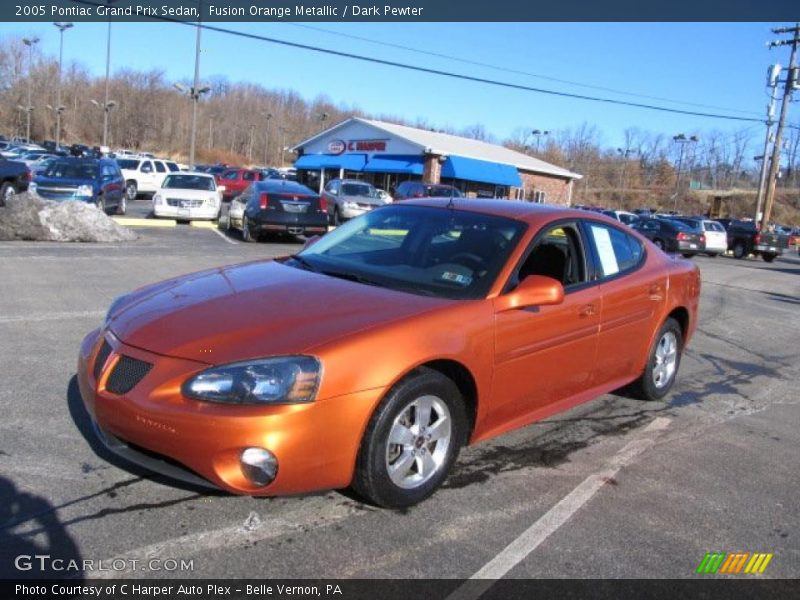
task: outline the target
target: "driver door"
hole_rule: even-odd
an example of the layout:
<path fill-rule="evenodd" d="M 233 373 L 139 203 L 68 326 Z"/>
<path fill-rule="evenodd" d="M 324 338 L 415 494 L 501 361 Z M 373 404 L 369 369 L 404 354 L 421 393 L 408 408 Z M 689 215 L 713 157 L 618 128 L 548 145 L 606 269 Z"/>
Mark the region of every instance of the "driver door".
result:
<path fill-rule="evenodd" d="M 509 292 L 527 275 L 543 275 L 559 280 L 564 287 L 565 295 L 562 304 L 502 311 L 496 314 L 495 329 L 495 371 L 492 390 L 493 405 L 488 420 L 488 429 L 498 431 L 513 428 L 565 409 L 580 402 L 591 386 L 595 367 L 601 309 L 601 297 L 598 285 L 591 280 L 587 247 L 576 222 L 559 222 L 547 226 L 537 235 L 506 286 Z"/>

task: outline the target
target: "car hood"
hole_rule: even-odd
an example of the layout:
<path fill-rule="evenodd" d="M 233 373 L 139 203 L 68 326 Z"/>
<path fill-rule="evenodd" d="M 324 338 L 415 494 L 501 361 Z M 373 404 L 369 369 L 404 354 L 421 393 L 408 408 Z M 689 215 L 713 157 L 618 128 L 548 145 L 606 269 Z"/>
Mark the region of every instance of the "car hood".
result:
<path fill-rule="evenodd" d="M 339 279 L 290 267 L 274 261 L 259 261 L 191 274 L 141 289 L 127 296 L 113 308 L 109 326 L 112 332 L 126 344 L 160 354 L 214 364 L 225 363 L 265 356 L 303 353 L 309 349 L 355 332 L 435 309 L 453 301 L 409 294 Z"/>

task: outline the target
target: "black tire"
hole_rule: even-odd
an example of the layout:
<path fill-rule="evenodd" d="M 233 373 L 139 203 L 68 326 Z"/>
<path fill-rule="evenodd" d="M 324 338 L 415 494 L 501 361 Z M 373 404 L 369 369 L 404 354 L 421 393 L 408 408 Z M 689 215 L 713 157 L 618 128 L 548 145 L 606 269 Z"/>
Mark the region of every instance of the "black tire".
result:
<path fill-rule="evenodd" d="M 134 201 L 138 194 L 138 186 L 136 182 L 132 180 L 127 182 L 126 181 L 125 191 L 125 195 L 128 201 Z"/>
<path fill-rule="evenodd" d="M 733 248 L 733 254 L 734 258 L 738 259 L 742 259 L 746 256 L 745 245 L 741 242 L 736 242 Z"/>
<path fill-rule="evenodd" d="M 688 259 L 694 257 L 696 253 L 689 252 L 686 252 L 682 253 L 682 255 L 683 257 Z"/>
<path fill-rule="evenodd" d="M 125 215 L 127 210 L 127 199 L 124 193 L 120 198 L 116 211 L 117 215 Z"/>
<path fill-rule="evenodd" d="M 639 378 L 631 385 L 634 395 L 641 399 L 650 401 L 661 400 L 669 392 L 675 381 L 680 364 L 683 346 L 683 337 L 680 325 L 674 318 L 668 318 L 660 328 L 648 355 L 647 365 Z M 668 378 L 664 378 L 661 383 L 657 384 L 655 374 L 656 370 L 659 365 L 657 361 L 657 353 L 667 334 L 674 335 L 675 351 L 674 368 Z"/>
<path fill-rule="evenodd" d="M 245 213 L 242 217 L 242 238 L 244 242 L 248 243 L 252 243 L 257 241 L 255 237 L 251 233 L 249 225 L 249 221 Z"/>
<path fill-rule="evenodd" d="M 107 214 L 107 208 L 105 200 L 105 199 L 102 195 L 100 196 L 99 196 L 96 202 L 96 206 L 98 210 L 99 210 L 105 214 Z"/>
<path fill-rule="evenodd" d="M 334 208 L 333 223 L 334 226 L 340 226 L 342 221 L 341 218 L 340 212 L 338 206 Z"/>
<path fill-rule="evenodd" d="M 15 196 L 17 192 L 12 182 L 3 182 L 0 186 L 0 206 L 5 206 L 7 201 Z"/>
<path fill-rule="evenodd" d="M 774 261 L 777 256 L 777 254 L 771 253 L 762 253 L 761 255 L 763 260 L 766 262 L 770 263 Z"/>
<path fill-rule="evenodd" d="M 707 256 L 711 258 L 717 258 L 719 254 L 720 253 L 714 252 L 710 252 L 712 253 L 707 253 Z"/>
<path fill-rule="evenodd" d="M 230 210 L 229 210 L 226 215 L 225 230 L 229 233 L 231 232 L 233 227 L 231 219 Z"/>
<path fill-rule="evenodd" d="M 364 434 L 358 456 L 352 487 L 357 493 L 375 505 L 391 508 L 402 508 L 418 503 L 432 495 L 446 478 L 462 447 L 467 441 L 467 415 L 462 397 L 454 382 L 437 371 L 427 368 L 419 368 L 395 385 L 384 398 L 375 411 Z M 417 429 L 419 437 L 412 437 L 405 448 L 389 442 L 389 434 L 402 416 L 409 414 L 420 414 L 414 406 L 416 402 L 427 398 L 434 398 L 430 415 L 436 414 L 438 422 L 444 415 L 439 415 L 436 406 L 437 400 L 450 414 L 450 434 L 445 445 L 438 447 L 439 441 L 425 442 L 425 430 Z M 422 478 L 416 486 L 413 481 L 403 488 L 395 482 L 389 472 L 390 453 L 400 452 L 392 465 L 402 461 L 412 466 L 402 472 L 412 478 Z M 435 465 L 426 477 L 419 469 L 426 458 Z M 438 464 L 433 459 L 439 451 Z M 408 431 L 415 430 L 413 424 Z"/>
<path fill-rule="evenodd" d="M 654 242 L 654 243 L 656 246 L 657 247 L 663 251 L 665 251 L 664 241 L 663 243 L 663 241 L 659 239 L 655 239 Z"/>

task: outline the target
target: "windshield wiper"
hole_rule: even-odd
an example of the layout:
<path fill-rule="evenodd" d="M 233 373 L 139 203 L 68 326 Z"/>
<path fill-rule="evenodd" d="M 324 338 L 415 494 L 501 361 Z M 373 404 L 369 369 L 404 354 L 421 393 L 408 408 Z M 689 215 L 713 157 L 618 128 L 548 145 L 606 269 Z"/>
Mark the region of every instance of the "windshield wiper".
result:
<path fill-rule="evenodd" d="M 298 262 L 304 270 L 312 271 L 313 272 L 317 272 L 316 268 L 308 261 L 304 258 L 298 254 L 290 255 L 290 258 Z"/>
<path fill-rule="evenodd" d="M 372 279 L 359 275 L 353 273 L 336 271 L 321 271 L 322 274 L 337 278 L 364 284 L 369 285 L 382 287 L 382 284 Z"/>

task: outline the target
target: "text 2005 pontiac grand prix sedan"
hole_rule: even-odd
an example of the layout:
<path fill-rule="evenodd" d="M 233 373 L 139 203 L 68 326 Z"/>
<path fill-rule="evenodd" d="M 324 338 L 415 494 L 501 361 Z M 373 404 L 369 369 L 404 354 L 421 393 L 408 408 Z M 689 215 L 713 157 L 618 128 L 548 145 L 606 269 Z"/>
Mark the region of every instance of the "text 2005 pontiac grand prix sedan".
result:
<path fill-rule="evenodd" d="M 443 482 L 463 445 L 484 440 L 557 413 L 630 383 L 644 399 L 662 399 L 673 385 L 683 349 L 697 326 L 700 271 L 688 261 L 669 257 L 628 227 L 593 213 L 507 201 L 428 199 L 381 207 L 329 233 L 294 256 L 215 269 L 176 278 L 137 290 L 114 301 L 102 328 L 87 335 L 81 347 L 78 367 L 81 393 L 103 443 L 122 456 L 155 471 L 240 494 L 275 495 L 351 486 L 365 498 L 381 506 L 402 507 L 424 500 Z"/>

